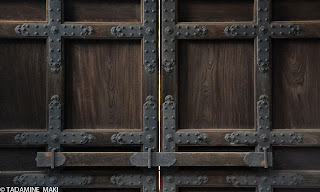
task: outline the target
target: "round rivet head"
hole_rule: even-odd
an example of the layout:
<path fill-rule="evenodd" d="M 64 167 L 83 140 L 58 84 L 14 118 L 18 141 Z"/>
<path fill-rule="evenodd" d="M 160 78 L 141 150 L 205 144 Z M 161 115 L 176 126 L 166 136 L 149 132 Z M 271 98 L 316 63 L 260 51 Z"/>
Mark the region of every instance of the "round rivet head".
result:
<path fill-rule="evenodd" d="M 259 31 L 262 33 L 267 33 L 268 29 L 266 27 L 262 26 L 259 28 Z"/>
<path fill-rule="evenodd" d="M 148 176 L 146 179 L 149 184 L 153 183 L 154 179 L 152 176 Z"/>
<path fill-rule="evenodd" d="M 59 139 L 57 135 L 53 135 L 51 138 L 51 139 L 53 142 L 57 142 Z"/>
<path fill-rule="evenodd" d="M 146 136 L 146 140 L 150 142 L 152 142 L 154 139 L 153 135 L 150 135 L 150 134 Z"/>
<path fill-rule="evenodd" d="M 146 32 L 148 35 L 152 35 L 154 33 L 154 29 L 150 27 L 149 26 L 146 30 Z"/>
<path fill-rule="evenodd" d="M 167 176 L 166 179 L 166 180 L 168 183 L 172 183 L 174 180 L 175 179 L 171 176 Z"/>
<path fill-rule="evenodd" d="M 268 138 L 266 134 L 262 134 L 260 138 L 265 142 L 268 141 Z"/>
<path fill-rule="evenodd" d="M 170 34 L 174 33 L 173 32 L 173 29 L 169 27 L 168 26 L 165 30 L 165 33 Z"/>
<path fill-rule="evenodd" d="M 54 26 L 51 28 L 51 32 L 55 34 L 59 33 L 59 29 L 55 26 Z"/>
<path fill-rule="evenodd" d="M 166 139 L 168 142 L 172 142 L 173 140 L 173 136 L 170 134 L 169 133 L 166 137 Z"/>
<path fill-rule="evenodd" d="M 51 177 L 49 180 L 51 184 L 56 184 L 58 181 L 57 177 Z"/>

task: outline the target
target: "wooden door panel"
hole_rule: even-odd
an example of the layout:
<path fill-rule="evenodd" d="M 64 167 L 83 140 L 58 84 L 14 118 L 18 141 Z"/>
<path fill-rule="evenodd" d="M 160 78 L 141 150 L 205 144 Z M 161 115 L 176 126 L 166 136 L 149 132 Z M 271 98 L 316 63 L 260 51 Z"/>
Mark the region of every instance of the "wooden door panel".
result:
<path fill-rule="evenodd" d="M 306 188 L 300 189 L 284 189 L 277 188 L 273 189 L 274 191 L 275 192 L 316 192 L 320 189 L 310 189 Z"/>
<path fill-rule="evenodd" d="M 234 0 L 225 1 L 221 0 L 212 1 L 208 0 L 200 0 L 196 1 L 188 0 L 179 1 L 178 6 L 178 22 L 217 22 L 240 21 L 253 21 L 254 0 L 242 0 L 238 1 Z"/>
<path fill-rule="evenodd" d="M 0 108 L 5 110 L 1 110 L 0 115 L 1 119 L 0 130 L 36 129 L 45 129 L 47 120 L 47 96 L 46 98 L 47 91 L 46 87 L 47 83 L 46 46 L 46 41 L 43 39 L 22 39 L 8 39 L 0 38 L 0 58 L 1 62 L 0 69 L 0 85 L 3 89 L 0 93 Z"/>
<path fill-rule="evenodd" d="M 253 41 L 247 40 L 234 41 L 204 40 L 179 40 L 179 47 L 178 82 L 179 86 L 178 97 L 179 114 L 178 119 L 179 129 L 251 129 L 254 127 L 254 69 L 253 61 L 254 47 Z"/>
<path fill-rule="evenodd" d="M 307 0 L 302 1 L 296 0 L 273 0 L 272 3 L 273 3 L 272 8 L 272 19 L 275 21 L 300 21 L 315 20 L 319 20 L 320 16 L 320 3 L 319 1 Z"/>
<path fill-rule="evenodd" d="M 64 15 L 64 21 L 81 22 L 141 22 L 141 0 L 123 0 L 119 1 L 115 0 L 69 0 L 64 2 L 64 6 L 65 10 Z"/>
<path fill-rule="evenodd" d="M 184 192 L 255 192 L 255 189 L 253 188 L 195 188 L 197 189 L 189 188 L 183 188 L 179 189 L 179 191 Z"/>
<path fill-rule="evenodd" d="M 320 149 L 315 147 L 273 147 L 274 161 L 274 169 L 279 170 L 320 170 L 319 155 Z"/>
<path fill-rule="evenodd" d="M 319 189 L 319 175 L 317 157 L 319 144 L 318 117 L 319 104 L 315 98 L 319 95 L 317 85 L 318 79 L 317 72 L 319 27 L 317 20 L 316 1 L 275 0 L 237 1 L 171 1 L 163 0 L 162 5 L 162 100 L 162 151 L 178 155 L 182 152 L 190 156 L 183 163 L 197 162 L 203 166 L 168 168 L 161 169 L 162 179 L 162 191 L 227 191 L 238 190 L 263 192 L 268 191 L 293 191 L 302 188 Z M 246 168 L 236 156 L 229 160 L 229 155 L 248 153 L 253 154 L 264 153 L 263 161 L 257 161 L 263 169 L 250 166 Z M 215 167 L 206 160 L 216 161 L 210 155 L 223 158 L 225 165 L 215 161 Z M 247 163 L 248 155 L 242 158 Z M 298 14 L 295 10 L 308 13 Z"/>
<path fill-rule="evenodd" d="M 117 1 L 113 0 L 75 1 L 71 0 L 23 1 L 1 1 L 0 34 L 0 60 L 0 82 L 5 91 L 0 93 L 0 107 L 5 109 L 0 112 L 0 186 L 38 186 L 57 185 L 65 191 L 74 191 L 80 188 L 85 191 L 117 191 L 140 191 L 146 188 L 152 191 L 156 191 L 158 180 L 158 168 L 143 169 L 133 166 L 129 155 L 125 165 L 115 167 L 115 163 L 123 162 L 122 158 L 114 158 L 126 154 L 133 154 L 149 150 L 158 151 L 158 67 L 157 63 L 158 53 L 158 39 L 157 2 L 153 0 L 148 1 L 132 0 Z M 76 154 L 74 162 L 81 160 L 82 154 L 88 154 L 81 163 L 70 167 L 58 165 L 65 160 L 59 160 L 59 152 Z M 100 167 L 87 165 L 99 159 L 91 157 L 101 153 L 108 154 L 109 162 L 102 159 Z M 50 158 L 51 165 L 46 169 L 37 165 L 44 160 L 36 157 L 41 153 Z"/>
<path fill-rule="evenodd" d="M 122 41 L 118 40 L 71 40 L 66 42 L 66 87 L 67 117 L 66 117 L 68 129 L 141 129 L 142 125 L 142 88 L 141 44 L 139 40 Z"/>
<path fill-rule="evenodd" d="M 276 129 L 318 129 L 320 121 L 319 115 L 320 111 L 320 103 L 318 97 L 320 93 L 319 75 L 320 69 L 318 63 L 318 59 L 320 44 L 319 39 L 303 39 L 295 40 L 291 39 L 279 40 L 278 39 L 273 41 L 273 106 L 273 127 Z"/>
<path fill-rule="evenodd" d="M 46 1 L 44 0 L 2 0 L 0 3 L 0 20 L 7 21 L 16 21 L 14 20 L 23 21 L 46 21 Z"/>
<path fill-rule="evenodd" d="M 44 171 L 45 169 L 37 167 L 36 164 L 35 158 L 37 154 L 37 152 L 44 152 L 46 151 L 45 147 L 1 147 L 0 150 L 1 161 L 0 166 L 0 170 L 4 172 L 9 171 Z"/>

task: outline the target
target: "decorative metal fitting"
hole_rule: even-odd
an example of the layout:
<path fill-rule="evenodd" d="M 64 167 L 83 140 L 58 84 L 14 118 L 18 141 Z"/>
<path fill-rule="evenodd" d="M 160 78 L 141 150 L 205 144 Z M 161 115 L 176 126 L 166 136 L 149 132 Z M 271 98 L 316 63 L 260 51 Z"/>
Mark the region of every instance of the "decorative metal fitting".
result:
<path fill-rule="evenodd" d="M 55 95 L 51 97 L 51 101 L 49 104 L 49 127 L 48 132 L 26 132 L 21 134 L 17 134 L 14 139 L 16 144 L 33 145 L 48 145 L 50 150 L 55 148 L 55 149 L 59 150 L 60 144 L 83 144 L 92 143 L 95 141 L 95 137 L 93 135 L 83 132 L 61 132 L 62 119 L 61 118 L 62 114 L 61 110 L 62 106 L 61 105 L 59 96 Z"/>
<path fill-rule="evenodd" d="M 271 187 L 274 186 L 295 186 L 303 183 L 304 178 L 300 175 L 291 173 L 266 173 L 268 174 L 250 175 L 241 175 L 227 176 L 226 181 L 231 184 L 235 186 L 258 186 L 258 191 L 261 192 L 266 192 L 271 191 Z"/>
<path fill-rule="evenodd" d="M 172 175 L 165 175 L 164 178 L 164 182 L 165 180 L 164 186 L 165 188 L 170 186 L 173 187 L 177 186 L 178 185 L 183 185 L 196 186 L 204 184 L 208 182 L 208 177 L 204 175 L 178 175 L 173 173 Z M 165 191 L 176 191 L 174 190 L 169 190 L 169 189 Z"/>
<path fill-rule="evenodd" d="M 143 175 L 115 175 L 110 178 L 112 179 L 110 179 L 113 184 L 120 186 L 139 186 L 149 184 L 153 184 L 155 180 L 155 179 L 153 176 L 149 175 L 141 174 Z"/>
<path fill-rule="evenodd" d="M 150 148 L 154 150 L 156 150 L 157 146 L 157 138 L 158 132 L 157 128 L 158 124 L 157 117 L 157 107 L 155 97 L 151 96 L 146 97 L 146 102 L 143 107 L 143 132 L 122 132 L 112 135 L 111 140 L 113 143 L 118 144 L 143 144 L 144 148 L 144 151 L 147 151 L 149 147 Z"/>
<path fill-rule="evenodd" d="M 63 175 L 65 174 L 51 176 L 44 174 L 25 174 L 20 176 L 16 176 L 13 181 L 15 185 L 24 186 L 58 186 L 62 187 L 75 186 L 81 186 L 90 184 L 93 180 L 94 179 L 90 176 L 80 175 Z"/>
<path fill-rule="evenodd" d="M 149 152 L 140 152 L 136 153 L 131 156 L 130 161 L 134 166 L 141 167 L 148 167 L 149 169 L 152 167 L 169 167 L 175 164 L 176 160 L 177 160 L 174 154 L 175 153 L 156 152 L 151 152 L 151 150 L 147 151 Z"/>

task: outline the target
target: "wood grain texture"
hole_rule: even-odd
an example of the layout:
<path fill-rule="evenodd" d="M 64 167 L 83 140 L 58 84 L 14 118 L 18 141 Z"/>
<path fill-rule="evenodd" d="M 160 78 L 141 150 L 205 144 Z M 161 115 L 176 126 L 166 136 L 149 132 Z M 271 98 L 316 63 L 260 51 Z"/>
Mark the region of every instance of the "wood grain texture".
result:
<path fill-rule="evenodd" d="M 255 192 L 255 189 L 253 188 L 229 188 L 223 187 L 225 188 L 181 188 L 180 187 L 179 192 Z"/>
<path fill-rule="evenodd" d="M 247 40 L 230 40 L 224 41 L 214 40 L 212 41 L 194 40 L 188 41 L 179 41 L 179 107 L 179 129 L 185 129 L 192 128 L 197 129 L 204 128 L 209 129 L 218 128 L 216 129 L 227 128 L 253 128 L 254 124 L 254 70 L 253 41 Z"/>
<path fill-rule="evenodd" d="M 305 40 L 277 40 L 273 41 L 273 127 L 277 129 L 314 129 L 320 127 L 320 102 L 319 98 L 320 94 L 320 78 L 319 74 L 320 70 L 319 60 L 320 48 L 320 40 L 312 39 L 314 40 Z"/>
<path fill-rule="evenodd" d="M 231 167 L 242 167 L 240 166 L 248 167 L 248 164 L 244 160 L 245 157 L 251 153 L 244 152 L 198 152 L 175 152 L 174 155 L 177 161 L 171 166 L 186 167 L 196 167 L 220 167 L 224 166 Z M 56 157 L 65 157 L 66 159 L 65 163 L 60 167 L 123 167 L 125 166 L 127 167 L 136 166 L 131 163 L 131 157 L 136 153 L 132 152 L 90 152 L 56 152 Z M 42 152 L 37 154 L 37 158 L 42 160 L 36 163 L 38 167 L 51 167 L 51 153 L 46 152 Z M 156 159 L 155 152 L 152 156 L 152 159 Z M 259 166 L 263 167 L 264 165 L 262 161 Z M 148 154 L 145 151 L 144 155 L 147 157 Z M 263 158 L 263 153 L 258 154 Z M 147 158 L 145 158 L 145 162 L 147 166 Z M 153 166 L 157 164 L 153 164 Z"/>
<path fill-rule="evenodd" d="M 140 189 L 132 189 L 128 188 L 124 189 L 82 189 L 76 188 L 78 189 L 63 189 L 63 192 L 140 192 Z"/>
<path fill-rule="evenodd" d="M 94 22 L 139 22 L 141 19 L 141 4 L 140 0 L 120 0 L 122 1 L 116 0 L 67 0 L 64 4 L 64 17 L 65 21 L 84 21 L 89 22 L 87 21 Z"/>
<path fill-rule="evenodd" d="M 37 156 L 37 152 L 40 152 L 45 151 L 45 148 L 37 147 L 21 147 L 17 148 L 9 147 L 1 147 L 0 150 L 0 171 L 36 171 L 45 170 L 42 168 L 38 168 L 36 165 L 35 157 Z"/>
<path fill-rule="evenodd" d="M 274 160 L 274 169 L 281 170 L 320 170 L 320 148 L 304 147 L 273 147 Z"/>
<path fill-rule="evenodd" d="M 179 22 L 216 22 L 239 21 L 253 21 L 254 0 L 231 0 L 225 1 L 227 0 L 214 0 L 216 1 L 208 0 L 196 0 L 198 1 L 190 0 L 182 0 L 184 1 L 179 1 L 178 6 L 178 16 Z"/>
<path fill-rule="evenodd" d="M 142 117 L 141 78 L 142 67 L 141 58 L 141 48 L 140 41 L 136 40 L 121 41 L 113 40 L 76 40 L 66 42 L 66 100 L 67 128 L 80 129 L 86 128 L 89 129 L 117 129 L 121 128 L 136 129 L 140 129 Z"/>
<path fill-rule="evenodd" d="M 46 19 L 46 0 L 1 0 L 0 3 L 0 20 L 10 20 L 29 21 L 45 21 Z"/>
<path fill-rule="evenodd" d="M 316 0 L 302 0 L 304 1 L 298 0 L 273 0 L 272 3 L 272 14 L 273 20 L 278 21 L 291 21 L 316 20 L 320 20 L 320 1 Z"/>
<path fill-rule="evenodd" d="M 46 43 L 44 39 L 31 40 L 13 39 L 0 39 L 0 86 L 2 90 L 0 93 L 0 129 L 43 129 L 47 127 L 46 123 L 47 115 L 46 81 L 47 67 Z"/>
<path fill-rule="evenodd" d="M 296 188 L 292 189 L 294 188 L 289 189 L 275 188 L 274 187 L 273 192 L 319 192 L 319 188 L 314 189 L 302 188 Z"/>

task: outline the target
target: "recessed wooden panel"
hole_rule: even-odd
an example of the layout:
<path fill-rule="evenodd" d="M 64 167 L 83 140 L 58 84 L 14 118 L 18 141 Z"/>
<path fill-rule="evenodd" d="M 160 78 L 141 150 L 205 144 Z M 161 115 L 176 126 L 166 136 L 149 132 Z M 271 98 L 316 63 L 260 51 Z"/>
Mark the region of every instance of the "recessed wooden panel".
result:
<path fill-rule="evenodd" d="M 319 66 L 320 43 L 320 39 L 300 40 L 290 40 L 277 40 L 273 41 L 273 127 L 277 129 L 318 129 L 320 126 L 320 102 L 319 98 L 320 94 L 320 64 Z"/>
<path fill-rule="evenodd" d="M 37 152 L 44 152 L 45 148 L 35 147 L 29 148 L 26 147 L 20 148 L 4 147 L 0 147 L 0 170 L 3 171 L 35 171 L 44 170 L 43 168 L 39 168 L 36 166 L 36 162 L 35 157 L 37 156 Z"/>
<path fill-rule="evenodd" d="M 273 192 L 319 192 L 319 187 L 318 189 L 314 189 L 300 188 L 282 189 L 284 188 L 275 188 L 274 187 Z"/>
<path fill-rule="evenodd" d="M 67 127 L 75 129 L 117 129 L 121 128 L 126 129 L 141 129 L 142 103 L 141 93 L 142 79 L 141 44 L 140 40 L 130 40 L 126 41 L 120 40 L 71 40 L 66 42 L 66 101 Z"/>
<path fill-rule="evenodd" d="M 47 113 L 46 109 L 48 104 L 46 101 L 46 80 L 47 68 L 46 41 L 43 39 L 0 39 L 0 85 L 1 89 L 0 96 L 0 129 L 43 129 L 47 127 L 46 121 Z"/>
<path fill-rule="evenodd" d="M 66 0 L 64 4 L 64 17 L 65 21 L 84 21 L 105 22 L 137 22 L 141 20 L 141 0 L 81 0 Z"/>
<path fill-rule="evenodd" d="M 272 3 L 273 20 L 279 21 L 302 20 L 319 20 L 320 18 L 320 1 L 316 0 L 273 0 Z"/>
<path fill-rule="evenodd" d="M 249 40 L 187 40 L 179 42 L 179 109 L 179 128 L 183 129 L 192 128 L 219 128 L 253 128 L 254 124 L 254 53 L 253 49 L 254 45 L 253 41 Z"/>
<path fill-rule="evenodd" d="M 302 147 L 273 147 L 274 169 L 289 170 L 320 170 L 320 148 Z"/>
<path fill-rule="evenodd" d="M 253 21 L 254 0 L 213 0 L 215 1 L 209 0 L 180 0 L 178 4 L 179 13 L 178 14 L 179 22 L 216 22 L 237 21 Z"/>
<path fill-rule="evenodd" d="M 78 189 L 63 189 L 63 192 L 138 192 L 142 190 L 135 188 L 137 189 L 132 189 L 128 188 L 124 189 L 82 189 L 76 188 Z"/>
<path fill-rule="evenodd" d="M 179 191 L 182 192 L 255 192 L 255 189 L 253 188 L 180 188 Z"/>
<path fill-rule="evenodd" d="M 45 21 L 46 19 L 46 0 L 1 0 L 0 3 L 0 20 L 10 20 L 29 21 Z"/>

